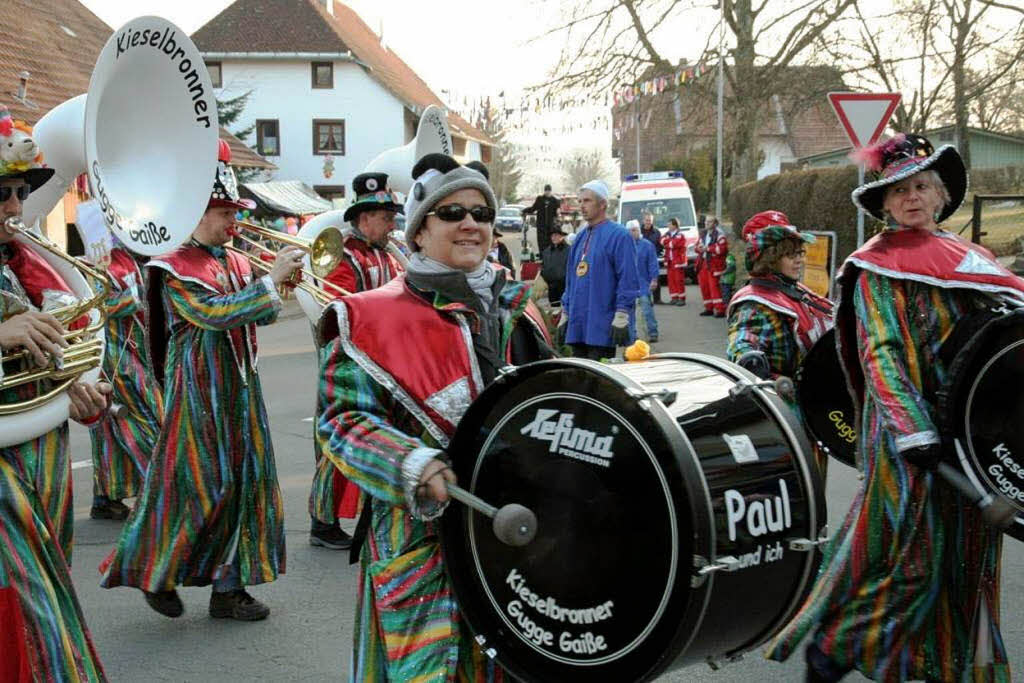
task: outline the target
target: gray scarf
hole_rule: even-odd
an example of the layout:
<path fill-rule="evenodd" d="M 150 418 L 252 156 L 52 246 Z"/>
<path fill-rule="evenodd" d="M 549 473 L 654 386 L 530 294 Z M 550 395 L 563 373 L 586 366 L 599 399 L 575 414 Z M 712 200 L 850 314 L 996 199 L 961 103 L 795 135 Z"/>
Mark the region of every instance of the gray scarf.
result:
<path fill-rule="evenodd" d="M 416 275 L 441 275 L 462 274 L 470 288 L 482 302 L 485 310 L 490 310 L 494 301 L 493 287 L 497 271 L 485 260 L 475 271 L 467 272 L 458 270 L 426 256 L 420 250 L 410 256 L 407 271 Z"/>

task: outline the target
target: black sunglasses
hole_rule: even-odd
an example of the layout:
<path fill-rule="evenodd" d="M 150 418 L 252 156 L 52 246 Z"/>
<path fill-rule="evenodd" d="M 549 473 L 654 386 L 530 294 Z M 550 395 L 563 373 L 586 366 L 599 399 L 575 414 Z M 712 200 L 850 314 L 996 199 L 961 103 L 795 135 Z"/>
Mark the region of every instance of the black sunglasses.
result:
<path fill-rule="evenodd" d="M 434 215 L 445 222 L 461 222 L 468 214 L 472 216 L 475 222 L 480 223 L 492 223 L 495 217 L 496 213 L 494 209 L 487 206 L 476 206 L 470 209 L 458 204 L 451 204 L 438 207 L 433 211 L 425 215 Z"/>
<path fill-rule="evenodd" d="M 28 185 L 21 185 L 16 187 L 6 186 L 0 186 L 0 203 L 7 202 L 11 197 L 15 191 L 19 200 L 24 202 L 28 198 L 31 192 L 31 187 Z"/>

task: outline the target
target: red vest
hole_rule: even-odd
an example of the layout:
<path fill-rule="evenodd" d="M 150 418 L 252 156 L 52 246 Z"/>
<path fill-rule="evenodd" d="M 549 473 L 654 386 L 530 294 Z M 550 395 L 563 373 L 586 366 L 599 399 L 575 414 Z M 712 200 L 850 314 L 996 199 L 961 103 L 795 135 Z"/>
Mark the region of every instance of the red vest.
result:
<path fill-rule="evenodd" d="M 167 254 L 152 259 L 145 265 L 151 269 L 147 292 L 150 324 L 148 330 L 149 347 L 154 370 L 162 383 L 168 331 L 165 322 L 162 296 L 163 278 L 162 273 L 169 273 L 178 280 L 199 286 L 216 295 L 228 294 L 239 291 L 249 284 L 252 279 L 250 264 L 244 257 L 230 250 L 226 252 L 227 269 L 216 258 L 202 247 L 187 244 Z M 255 369 L 257 362 L 257 341 L 254 323 L 226 331 L 239 373 L 244 373 L 245 358 L 248 353 L 249 366 Z"/>
<path fill-rule="evenodd" d="M 677 231 L 673 232 L 669 231 L 661 238 L 661 243 L 664 248 L 664 256 L 665 262 L 667 267 L 678 266 L 685 266 L 687 263 L 687 244 L 685 234 L 681 231 Z"/>
<path fill-rule="evenodd" d="M 847 258 L 842 267 L 839 279 L 840 298 L 836 318 L 838 348 L 857 401 L 863 396 L 863 377 L 857 355 L 855 320 L 852 297 L 860 270 L 868 270 L 891 278 L 913 280 L 944 288 L 970 289 L 992 295 L 994 299 L 1006 299 L 1011 306 L 1024 306 L 1024 279 L 1011 273 L 997 262 L 989 250 L 946 231 L 933 232 L 913 229 L 886 230 L 875 236 Z"/>
<path fill-rule="evenodd" d="M 141 298 L 144 279 L 138 264 L 132 255 L 125 248 L 117 247 L 110 250 L 110 261 L 106 272 L 114 282 L 118 289 L 122 291 L 134 288 L 137 296 Z M 145 308 L 140 306 L 134 316 L 141 324 L 145 324 Z"/>
<path fill-rule="evenodd" d="M 318 327 L 318 340 L 321 347 L 339 335 L 344 352 L 388 390 L 424 427 L 442 447 L 446 446 L 464 412 L 484 387 L 472 341 L 472 331 L 464 316 L 442 313 L 429 301 L 411 291 L 403 274 L 378 288 L 334 301 L 325 310 Z M 538 312 L 528 305 L 524 317 L 546 334 Z M 505 348 L 506 359 L 510 357 L 511 345 Z"/>
<path fill-rule="evenodd" d="M 371 245 L 363 239 L 351 234 L 351 229 L 344 231 L 348 236 L 344 242 L 344 258 L 325 279 L 347 291 L 353 293 L 374 289 L 394 279 L 402 270 L 397 260 L 385 250 Z M 334 288 L 326 287 L 330 293 L 341 296 Z"/>
<path fill-rule="evenodd" d="M 7 264 L 18 280 L 32 304 L 37 308 L 42 308 L 45 293 L 48 289 L 63 293 L 74 293 L 61 276 L 47 261 L 32 248 L 15 240 L 8 242 L 12 250 L 12 255 Z"/>
<path fill-rule="evenodd" d="M 732 298 L 729 305 L 730 316 L 734 308 L 741 303 L 749 301 L 763 305 L 785 316 L 790 320 L 793 332 L 802 355 L 807 353 L 816 341 L 830 329 L 833 323 L 831 314 L 810 305 L 804 301 L 797 301 L 782 291 L 751 282 L 740 289 Z M 805 297 L 821 307 L 831 311 L 833 306 L 831 300 L 819 296 L 798 281 L 795 286 Z"/>

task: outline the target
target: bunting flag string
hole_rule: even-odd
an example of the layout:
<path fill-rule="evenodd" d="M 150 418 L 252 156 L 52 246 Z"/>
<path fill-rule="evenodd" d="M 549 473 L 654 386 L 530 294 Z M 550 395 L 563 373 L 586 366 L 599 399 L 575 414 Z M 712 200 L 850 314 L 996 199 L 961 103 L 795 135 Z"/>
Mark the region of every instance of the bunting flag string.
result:
<path fill-rule="evenodd" d="M 703 62 L 693 66 L 680 68 L 672 76 L 661 76 L 633 85 L 627 85 L 617 89 L 612 96 L 614 107 L 624 106 L 630 104 L 638 98 L 646 96 L 657 95 L 679 86 L 686 86 L 702 76 L 713 68 Z"/>

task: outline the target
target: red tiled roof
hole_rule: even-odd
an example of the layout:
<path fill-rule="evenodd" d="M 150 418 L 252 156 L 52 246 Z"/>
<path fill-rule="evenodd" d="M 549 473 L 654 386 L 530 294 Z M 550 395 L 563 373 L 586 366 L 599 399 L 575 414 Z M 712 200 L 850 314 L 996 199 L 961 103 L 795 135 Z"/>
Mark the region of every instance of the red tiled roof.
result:
<path fill-rule="evenodd" d="M 7 105 L 13 117 L 34 124 L 53 107 L 70 98 L 86 92 L 97 57 L 113 30 L 76 0 L 7 0 L 0 26 L 0 102 Z M 21 71 L 30 72 L 26 99 L 36 106 L 29 106 L 16 100 Z M 61 26 L 71 30 L 76 35 L 70 36 Z"/>
<path fill-rule="evenodd" d="M 417 74 L 396 54 L 383 46 L 374 31 L 348 6 L 336 0 L 333 4 L 333 17 L 318 0 L 237 0 L 193 34 L 192 39 L 202 52 L 352 52 L 353 56 L 368 68 L 371 76 L 418 113 L 433 103 L 446 108 L 442 101 Z M 448 111 L 448 121 L 454 135 L 493 145 L 491 138 L 456 113 Z"/>
<path fill-rule="evenodd" d="M 263 170 L 277 170 L 277 166 L 270 162 L 250 148 L 241 140 L 232 134 L 223 127 L 219 127 L 219 138 L 227 142 L 231 152 L 231 159 L 230 166 L 238 168 L 255 168 Z"/>

